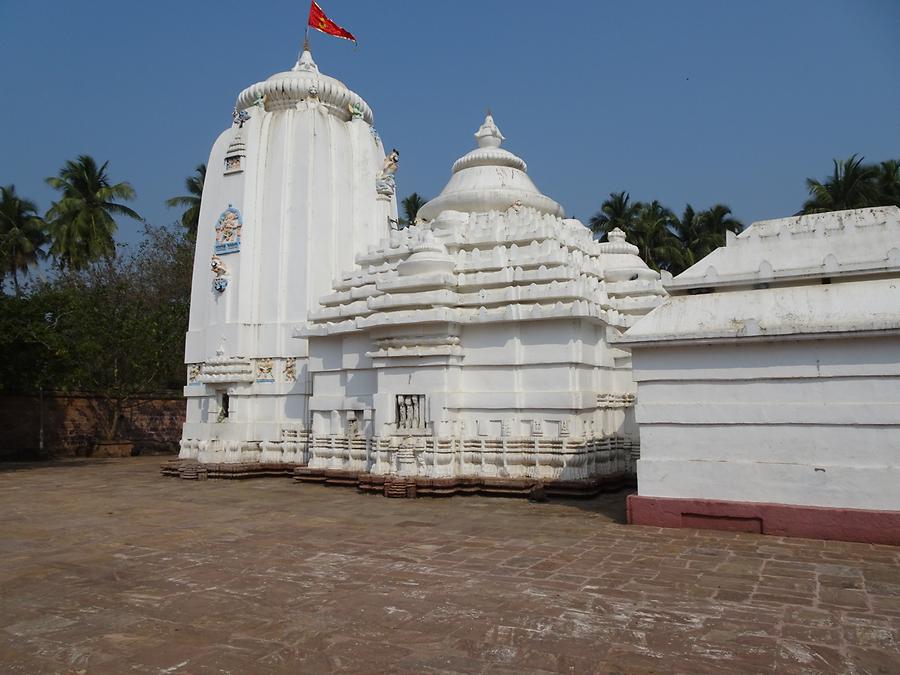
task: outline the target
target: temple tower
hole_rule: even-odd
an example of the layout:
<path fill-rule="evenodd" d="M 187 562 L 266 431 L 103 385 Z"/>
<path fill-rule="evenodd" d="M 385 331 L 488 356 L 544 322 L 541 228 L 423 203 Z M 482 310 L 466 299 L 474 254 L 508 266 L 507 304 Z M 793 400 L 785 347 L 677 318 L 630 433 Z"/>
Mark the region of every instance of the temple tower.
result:
<path fill-rule="evenodd" d="M 189 328 L 186 339 L 187 411 L 180 456 L 207 462 L 290 462 L 303 451 L 308 420 L 307 341 L 292 336 L 330 288 L 339 271 L 353 267 L 355 256 L 386 237 L 396 213 L 393 180 L 396 160 L 388 159 L 373 125 L 373 113 L 364 100 L 341 82 L 320 72 L 309 51 L 304 51 L 293 68 L 247 88 L 238 96 L 231 127 L 220 134 L 211 151 L 203 195 L 195 256 Z"/>
<path fill-rule="evenodd" d="M 361 486 L 394 494 L 444 494 L 457 490 L 531 491 L 538 484 L 562 494 L 589 493 L 605 482 L 621 481 L 632 472 L 637 447 L 629 353 L 614 344 L 617 337 L 663 299 L 658 273 L 648 268 L 620 230 L 611 231 L 608 242 L 597 243 L 582 222 L 564 217 L 563 207 L 537 189 L 523 160 L 500 146 L 504 139 L 490 114 L 475 134 L 477 147 L 453 163 L 451 177 L 442 193 L 420 209 L 415 226 L 399 231 L 357 258 L 357 267 L 344 273 L 299 334 L 309 339 L 309 366 L 313 387 L 308 465 L 294 472 L 301 481 L 360 481 Z"/>

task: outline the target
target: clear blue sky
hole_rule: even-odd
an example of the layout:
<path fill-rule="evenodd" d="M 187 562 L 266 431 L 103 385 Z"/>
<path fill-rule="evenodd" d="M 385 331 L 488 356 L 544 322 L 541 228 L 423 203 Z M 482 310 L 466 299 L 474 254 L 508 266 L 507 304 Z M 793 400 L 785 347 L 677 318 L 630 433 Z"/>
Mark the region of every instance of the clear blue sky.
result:
<path fill-rule="evenodd" d="M 744 222 L 793 214 L 805 198 L 804 177 L 825 175 L 833 158 L 857 152 L 874 161 L 900 156 L 900 0 L 751 0 L 565 1 L 487 0 L 421 1 L 321 0 L 330 17 L 357 34 L 361 46 L 314 33 L 313 53 L 322 71 L 344 81 L 370 103 L 384 144 L 401 149 L 398 194 L 417 192 L 431 198 L 445 185 L 453 161 L 473 146 L 472 136 L 489 106 L 507 139 L 506 147 L 523 157 L 537 186 L 585 222 L 610 191 L 627 190 L 637 199 L 658 199 L 678 211 L 689 201 L 699 208 L 724 201 Z M 20 192 L 47 209 L 54 195 L 42 180 L 80 152 L 108 161 L 113 179 L 130 181 L 139 193 L 134 207 L 152 223 L 169 223 L 179 216 L 162 202 L 183 191 L 183 178 L 207 158 L 213 139 L 228 125 L 235 98 L 244 87 L 292 66 L 303 35 L 308 4 L 305 0 L 82 0 L 0 0 L 0 77 L 4 106 L 0 184 L 15 183 Z M 139 227 L 122 219 L 119 239 L 134 242 Z"/>

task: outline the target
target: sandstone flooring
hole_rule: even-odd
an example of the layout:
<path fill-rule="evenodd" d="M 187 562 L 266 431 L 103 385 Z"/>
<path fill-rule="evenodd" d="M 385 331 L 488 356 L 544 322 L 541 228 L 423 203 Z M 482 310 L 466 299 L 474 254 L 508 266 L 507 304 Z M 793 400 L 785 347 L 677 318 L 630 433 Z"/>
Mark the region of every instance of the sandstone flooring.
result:
<path fill-rule="evenodd" d="M 347 489 L 295 484 L 289 479 L 192 482 L 158 476 L 159 457 L 0 467 L 0 673 L 101 673 L 438 672 L 493 673 L 555 672 L 658 673 L 900 673 L 900 548 L 739 534 L 624 526 L 624 493 L 583 501 L 536 504 L 521 500 L 462 497 L 447 499 L 392 500 Z"/>

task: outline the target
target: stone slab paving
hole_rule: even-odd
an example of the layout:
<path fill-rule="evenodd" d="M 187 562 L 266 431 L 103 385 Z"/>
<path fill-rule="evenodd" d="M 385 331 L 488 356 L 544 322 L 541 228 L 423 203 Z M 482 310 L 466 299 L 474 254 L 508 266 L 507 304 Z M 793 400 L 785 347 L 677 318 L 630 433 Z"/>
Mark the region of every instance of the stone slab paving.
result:
<path fill-rule="evenodd" d="M 397 500 L 281 479 L 191 482 L 158 476 L 158 457 L 0 467 L 0 672 L 13 673 L 485 672 L 728 673 L 900 673 L 900 548 L 739 534 L 624 526 L 624 493 L 583 501 L 538 504 L 520 500 L 480 498 Z"/>

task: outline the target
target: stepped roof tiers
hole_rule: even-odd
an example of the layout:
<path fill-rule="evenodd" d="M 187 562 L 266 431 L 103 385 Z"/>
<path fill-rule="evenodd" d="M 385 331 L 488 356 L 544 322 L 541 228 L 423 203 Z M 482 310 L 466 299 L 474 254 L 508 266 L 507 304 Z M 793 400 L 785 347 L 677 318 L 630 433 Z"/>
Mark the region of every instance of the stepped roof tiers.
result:
<path fill-rule="evenodd" d="M 810 215 L 756 223 L 667 284 L 671 297 L 626 332 L 624 344 L 632 349 L 640 403 L 637 411 L 643 454 L 638 464 L 638 494 L 628 501 L 631 522 L 668 526 L 706 526 L 802 536 L 900 544 L 900 248 L 900 208 L 887 207 Z"/>
<path fill-rule="evenodd" d="M 443 192 L 419 211 L 416 226 L 397 232 L 357 258 L 358 267 L 343 274 L 296 335 L 309 343 L 312 394 L 308 466 L 295 471 L 300 480 L 355 482 L 389 494 L 440 493 L 471 489 L 524 492 L 542 484 L 549 492 L 593 491 L 603 480 L 619 480 L 630 472 L 638 441 L 632 415 L 634 392 L 628 352 L 609 342 L 663 300 L 659 275 L 647 267 L 620 231 L 611 232 L 609 243 L 597 243 L 580 221 L 564 218 L 563 208 L 534 187 L 523 161 L 500 146 L 503 138 L 490 114 L 475 135 L 478 147 L 454 163 L 451 178 Z M 278 461 L 276 450 L 265 461 Z"/>
<path fill-rule="evenodd" d="M 215 142 L 209 160 L 197 237 L 189 328 L 186 343 L 188 409 L 180 456 L 208 462 L 258 462 L 267 443 L 278 443 L 280 461 L 290 463 L 302 459 L 308 416 L 307 340 L 291 337 L 295 326 L 301 324 L 341 270 L 351 267 L 356 256 L 386 236 L 396 212 L 392 172 L 385 172 L 385 152 L 372 125 L 373 113 L 364 100 L 338 80 L 321 74 L 309 51 L 304 51 L 293 68 L 245 89 L 238 98 L 231 125 Z"/>

